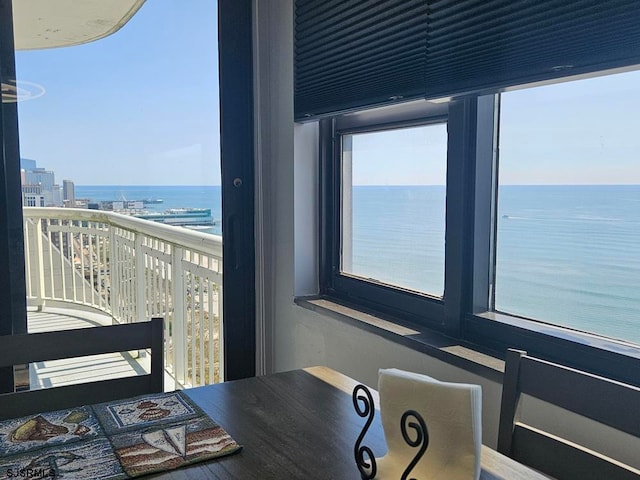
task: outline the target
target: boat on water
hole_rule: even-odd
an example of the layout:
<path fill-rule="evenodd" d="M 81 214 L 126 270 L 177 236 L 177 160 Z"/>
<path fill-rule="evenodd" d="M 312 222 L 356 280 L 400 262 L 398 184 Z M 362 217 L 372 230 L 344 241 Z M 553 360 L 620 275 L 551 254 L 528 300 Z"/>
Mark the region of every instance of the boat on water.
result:
<path fill-rule="evenodd" d="M 205 226 L 214 224 L 213 218 L 211 213 L 211 209 L 203 208 L 175 208 L 168 209 L 161 213 L 136 213 L 132 216 L 143 219 L 176 226 Z"/>
<path fill-rule="evenodd" d="M 144 205 L 157 204 L 161 204 L 163 203 L 163 199 L 155 198 L 146 198 L 142 200 L 142 201 Z"/>

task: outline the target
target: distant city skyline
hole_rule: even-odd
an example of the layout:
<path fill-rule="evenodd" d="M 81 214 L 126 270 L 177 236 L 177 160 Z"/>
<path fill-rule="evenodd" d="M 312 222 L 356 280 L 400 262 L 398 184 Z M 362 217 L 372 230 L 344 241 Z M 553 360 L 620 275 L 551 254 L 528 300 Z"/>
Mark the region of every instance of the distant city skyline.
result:
<path fill-rule="evenodd" d="M 147 2 L 122 29 L 109 37 L 81 46 L 45 50 L 16 52 L 17 79 L 42 86 L 45 92 L 32 101 L 19 102 L 21 156 L 36 160 L 39 166 L 55 171 L 58 178 L 73 180 L 76 185 L 220 185 L 220 159 L 217 42 L 217 2 L 208 0 Z M 500 184 L 640 184 L 640 71 L 505 93 L 502 99 L 500 142 Z M 354 185 L 388 185 L 443 184 L 446 176 L 446 142 L 398 132 L 397 141 L 391 135 L 384 149 L 373 139 L 360 141 L 360 151 L 367 159 L 354 175 Z"/>

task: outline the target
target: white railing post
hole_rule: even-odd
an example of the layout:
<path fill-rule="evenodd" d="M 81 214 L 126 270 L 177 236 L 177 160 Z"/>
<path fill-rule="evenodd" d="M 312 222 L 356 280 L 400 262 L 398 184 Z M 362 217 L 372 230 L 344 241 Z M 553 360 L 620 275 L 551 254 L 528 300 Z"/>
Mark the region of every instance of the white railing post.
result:
<path fill-rule="evenodd" d="M 135 237 L 135 263 L 136 267 L 135 272 L 136 296 L 136 313 L 135 317 L 138 322 L 147 320 L 146 305 L 146 282 L 145 259 L 145 255 L 143 249 L 143 235 L 136 232 Z"/>
<path fill-rule="evenodd" d="M 30 230 L 34 230 L 35 226 L 30 229 L 29 226 L 31 222 L 27 219 L 24 219 L 23 222 L 24 239 L 25 273 L 25 279 L 26 291 L 27 299 L 34 298 L 33 292 L 34 288 L 31 282 L 32 272 L 30 249 L 32 248 L 32 244 L 33 238 Z"/>
<path fill-rule="evenodd" d="M 74 209 L 25 207 L 23 211 L 25 222 L 25 252 L 28 256 L 29 300 L 35 300 L 41 309 L 47 301 L 83 305 L 110 313 L 116 322 L 146 321 L 150 315 L 165 314 L 167 366 L 171 367 L 178 388 L 188 384 L 200 384 L 218 380 L 224 368 L 222 354 L 224 341 L 220 323 L 222 319 L 222 286 L 221 269 L 222 243 L 220 237 L 108 212 Z M 105 303 L 102 288 L 110 287 L 110 298 Z M 65 286 L 73 285 L 73 296 L 66 293 Z M 74 255 L 78 255 L 80 271 L 75 266 Z M 87 288 L 94 289 L 95 278 L 99 291 L 87 292 Z M 43 222 L 47 222 L 48 227 L 45 235 Z M 65 250 L 65 238 L 69 245 Z M 188 302 L 187 289 L 191 295 Z M 59 246 L 53 244 L 57 238 Z"/>
<path fill-rule="evenodd" d="M 218 297 L 218 339 L 219 337 L 218 346 L 219 378 L 220 383 L 224 381 L 224 374 L 225 370 L 224 359 L 224 350 L 223 307 L 223 282 L 218 283 L 218 289 L 217 293 Z"/>
<path fill-rule="evenodd" d="M 110 313 L 115 320 L 119 323 L 120 319 L 119 298 L 119 279 L 120 273 L 117 264 L 117 244 L 115 232 L 115 228 L 109 224 L 108 265 L 109 276 L 108 299 L 108 304 Z"/>
<path fill-rule="evenodd" d="M 42 221 L 40 218 L 36 218 L 35 226 L 36 224 L 36 248 L 37 252 L 36 265 L 37 278 L 35 284 L 35 291 L 37 310 L 41 312 L 44 307 L 44 299 L 45 283 L 43 257 L 43 245 L 42 238 L 43 234 L 42 229 Z"/>
<path fill-rule="evenodd" d="M 182 262 L 184 253 L 184 249 L 180 247 L 174 247 L 172 250 L 171 273 L 170 279 L 171 283 L 172 315 L 173 366 L 174 372 L 174 376 L 177 382 L 184 386 L 186 376 L 185 361 L 186 350 L 185 348 L 186 312 L 186 308 L 184 296 L 184 274 Z"/>

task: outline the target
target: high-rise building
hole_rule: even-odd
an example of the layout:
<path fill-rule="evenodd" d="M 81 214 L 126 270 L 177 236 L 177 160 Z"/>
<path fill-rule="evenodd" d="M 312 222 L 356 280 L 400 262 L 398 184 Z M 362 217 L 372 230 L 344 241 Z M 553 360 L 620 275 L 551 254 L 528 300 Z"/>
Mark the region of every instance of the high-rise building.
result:
<path fill-rule="evenodd" d="M 69 180 L 63 180 L 63 202 L 65 207 L 75 207 L 75 187 L 73 181 Z"/>
<path fill-rule="evenodd" d="M 45 207 L 45 199 L 44 195 L 28 194 L 24 193 L 23 196 L 23 206 L 28 207 Z"/>
<path fill-rule="evenodd" d="M 54 190 L 53 189 L 55 183 L 54 172 L 47 170 L 43 168 L 36 168 L 32 170 L 25 170 L 25 184 L 35 185 L 40 184 L 42 187 L 43 192 Z"/>
<path fill-rule="evenodd" d="M 63 206 L 63 194 L 62 187 L 58 184 L 54 184 L 50 191 L 45 192 L 47 196 L 48 201 L 47 202 L 47 206 Z"/>
<path fill-rule="evenodd" d="M 26 170 L 35 170 L 37 167 L 36 160 L 24 158 L 20 158 L 20 168 Z"/>
<path fill-rule="evenodd" d="M 44 197 L 45 201 L 45 206 L 63 206 L 62 193 L 62 189 L 59 185 L 55 183 L 55 175 L 53 171 L 47 170 L 44 168 L 36 168 L 31 170 L 23 170 L 24 174 L 22 177 L 23 185 L 39 185 L 41 189 L 41 193 Z"/>
<path fill-rule="evenodd" d="M 28 184 L 22 184 L 23 202 L 23 206 L 30 207 L 44 207 L 46 203 L 45 195 L 43 195 L 41 185 L 39 184 L 32 185 Z"/>
<path fill-rule="evenodd" d="M 75 188 L 73 182 L 69 180 L 63 181 L 64 188 L 55 183 L 55 175 L 53 171 L 37 167 L 36 161 L 31 159 L 20 158 L 21 172 L 21 181 L 23 193 L 23 204 L 26 206 L 64 206 L 75 207 Z M 38 192 L 33 191 L 37 187 Z M 26 199 L 29 194 L 29 200 Z"/>

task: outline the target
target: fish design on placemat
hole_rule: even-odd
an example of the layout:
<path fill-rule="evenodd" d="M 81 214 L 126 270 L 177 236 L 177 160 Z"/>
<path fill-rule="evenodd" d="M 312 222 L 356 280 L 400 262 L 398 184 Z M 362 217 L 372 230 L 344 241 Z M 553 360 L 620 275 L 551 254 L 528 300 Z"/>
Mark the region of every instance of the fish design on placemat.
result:
<path fill-rule="evenodd" d="M 179 456 L 186 457 L 186 425 L 181 425 L 181 426 L 165 429 L 143 434 L 142 437 L 146 443 L 165 452 Z"/>
<path fill-rule="evenodd" d="M 43 416 L 39 415 L 28 420 L 11 433 L 11 437 L 10 438 L 12 442 L 39 441 L 45 441 L 57 436 L 66 434 L 70 431 L 67 427 L 54 424 L 48 421 Z"/>

